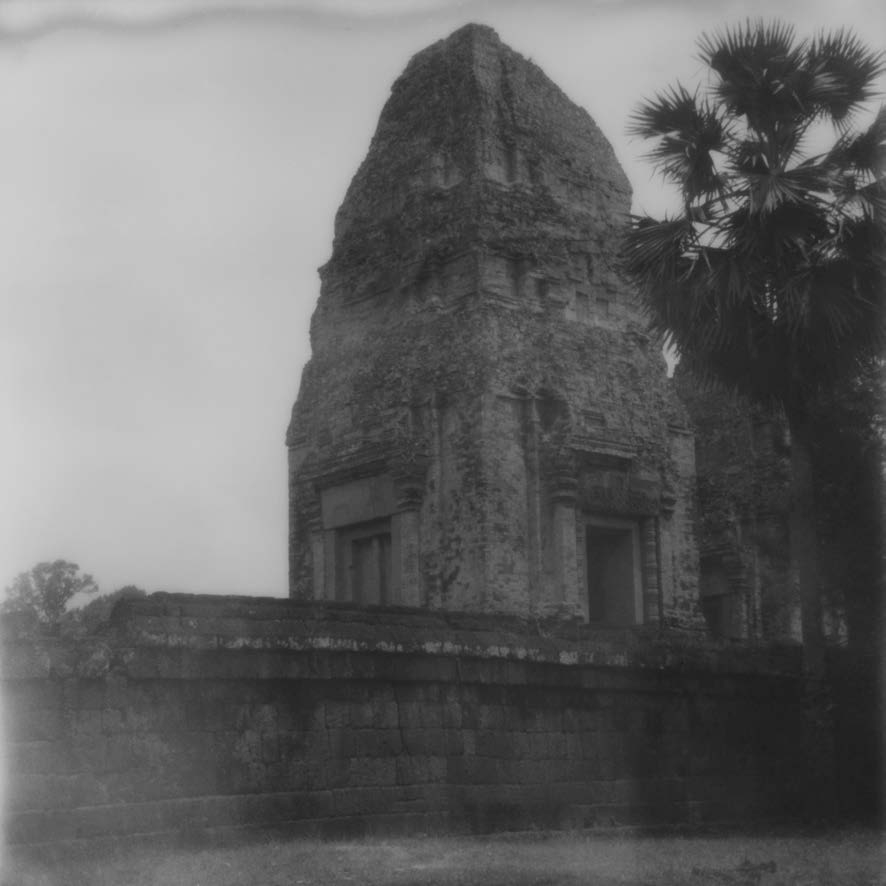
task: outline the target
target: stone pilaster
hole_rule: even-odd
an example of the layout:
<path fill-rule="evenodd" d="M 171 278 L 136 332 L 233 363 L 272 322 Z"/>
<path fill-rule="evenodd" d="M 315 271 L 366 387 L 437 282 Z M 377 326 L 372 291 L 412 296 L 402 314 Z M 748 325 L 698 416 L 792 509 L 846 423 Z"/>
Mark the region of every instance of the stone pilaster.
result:
<path fill-rule="evenodd" d="M 399 483 L 397 490 L 397 513 L 396 518 L 398 530 L 395 534 L 398 541 L 394 554 L 398 558 L 395 567 L 399 572 L 397 585 L 399 590 L 397 604 L 416 607 L 424 605 L 424 595 L 421 582 L 421 529 L 420 512 L 423 488 L 416 483 Z"/>
<path fill-rule="evenodd" d="M 641 556 L 643 580 L 643 620 L 645 624 L 658 624 L 661 619 L 661 594 L 659 568 L 660 547 L 659 540 L 659 523 L 658 518 L 649 516 L 641 521 L 640 530 Z"/>
<path fill-rule="evenodd" d="M 576 514 L 577 482 L 574 472 L 560 473 L 556 476 L 551 497 L 552 521 L 551 529 L 554 582 L 554 595 L 553 602 L 563 615 L 580 615 L 582 611 L 580 596 L 578 560 L 576 544 Z"/>
<path fill-rule="evenodd" d="M 310 544 L 313 572 L 313 595 L 315 599 L 327 599 L 326 561 L 324 532 L 319 509 L 309 518 Z"/>

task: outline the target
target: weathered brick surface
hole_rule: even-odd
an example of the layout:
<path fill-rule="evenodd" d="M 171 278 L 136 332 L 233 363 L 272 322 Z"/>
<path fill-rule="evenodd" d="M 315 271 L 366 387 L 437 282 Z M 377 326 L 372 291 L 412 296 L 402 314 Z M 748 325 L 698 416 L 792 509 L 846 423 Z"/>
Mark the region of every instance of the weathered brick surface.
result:
<path fill-rule="evenodd" d="M 811 768 L 812 757 L 828 745 L 828 737 L 810 717 L 820 693 L 810 695 L 791 650 L 721 649 L 684 634 L 658 633 L 657 645 L 632 645 L 628 631 L 601 652 L 588 631 L 557 638 L 530 622 L 458 614 L 430 618 L 425 611 L 370 612 L 269 600 L 250 601 L 255 620 L 289 640 L 274 651 L 274 667 L 262 665 L 249 641 L 221 652 L 193 639 L 215 636 L 242 602 L 158 595 L 122 604 L 104 641 L 112 652 L 103 677 L 67 668 L 75 652 L 53 637 L 30 639 L 50 663 L 46 679 L 18 679 L 5 670 L 8 839 L 33 842 L 179 830 L 273 824 L 316 835 L 419 831 L 484 831 L 503 828 L 750 820 L 794 814 L 811 793 L 824 804 L 833 773 Z M 160 607 L 189 611 L 188 620 L 167 624 L 161 636 L 152 620 Z M 14 660 L 19 642 L 6 642 L 3 659 Z"/>
<path fill-rule="evenodd" d="M 311 323 L 312 358 L 305 368 L 287 436 L 290 470 L 290 594 L 301 599 L 348 599 L 348 542 L 339 535 L 342 526 L 389 518 L 392 550 L 390 601 L 453 610 L 588 617 L 587 528 L 593 520 L 609 520 L 638 532 L 637 600 L 611 622 L 699 626 L 693 504 L 694 452 L 683 409 L 671 390 L 659 344 L 651 341 L 634 292 L 619 274 L 617 257 L 630 206 L 630 187 L 611 147 L 594 122 L 533 64 L 503 44 L 490 28 L 469 25 L 415 56 L 393 86 L 368 152 L 337 214 L 332 257 L 321 270 L 321 292 Z"/>

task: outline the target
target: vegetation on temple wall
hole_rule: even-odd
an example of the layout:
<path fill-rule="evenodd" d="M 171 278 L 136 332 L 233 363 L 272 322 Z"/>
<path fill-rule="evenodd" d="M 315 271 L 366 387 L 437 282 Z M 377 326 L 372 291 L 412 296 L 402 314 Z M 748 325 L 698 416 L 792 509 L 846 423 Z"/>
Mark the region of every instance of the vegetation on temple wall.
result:
<path fill-rule="evenodd" d="M 871 360 L 857 374 L 819 397 L 811 408 L 814 442 L 812 448 L 818 533 L 821 546 L 820 588 L 830 621 L 830 640 L 841 639 L 862 653 L 875 649 L 883 615 L 883 562 L 881 474 L 885 423 L 882 406 L 886 367 L 880 360 Z M 784 413 L 700 384 L 679 365 L 674 378 L 696 428 L 697 491 L 699 506 L 696 525 L 701 553 L 741 555 L 755 545 L 774 573 L 769 578 L 780 583 L 789 555 L 780 543 L 788 524 L 790 475 L 790 439 Z M 772 637 L 771 625 L 763 624 L 759 637 Z"/>
<path fill-rule="evenodd" d="M 873 96 L 876 80 L 884 72 L 884 57 L 844 30 L 798 41 L 792 28 L 782 23 L 749 22 L 699 40 L 701 60 L 712 70 L 709 84 L 693 92 L 678 84 L 641 104 L 632 117 L 630 133 L 652 141 L 651 161 L 680 194 L 682 207 L 672 219 L 635 218 L 626 240 L 624 262 L 642 293 L 654 327 L 667 335 L 688 368 L 744 393 L 757 402 L 781 406 L 792 434 L 791 554 L 800 587 L 804 641 L 811 669 L 821 668 L 821 609 L 812 462 L 815 433 L 812 405 L 826 390 L 857 372 L 861 361 L 882 349 L 886 204 L 886 110 L 881 109 L 865 132 L 851 129 L 853 115 Z M 832 123 L 838 132 L 827 151 L 812 153 L 824 123 Z"/>
<path fill-rule="evenodd" d="M 813 410 L 814 445 L 813 450 L 819 529 L 822 547 L 821 572 L 827 601 L 843 613 L 847 624 L 849 644 L 860 650 L 875 651 L 883 635 L 884 598 L 883 499 L 884 433 L 886 429 L 882 395 L 886 381 L 886 364 L 876 359 L 868 362 L 857 375 L 820 397 Z"/>
<path fill-rule="evenodd" d="M 0 614 L 16 614 L 25 618 L 20 626 L 26 633 L 48 630 L 70 639 L 80 639 L 97 631 L 109 622 L 112 610 L 118 601 L 144 597 L 147 592 L 133 585 L 127 585 L 109 593 L 99 594 L 99 587 L 91 575 L 80 573 L 78 564 L 59 559 L 39 563 L 30 570 L 19 574 L 5 590 L 5 597 L 0 604 Z M 81 598 L 86 595 L 97 595 L 86 602 Z"/>
<path fill-rule="evenodd" d="M 112 610 L 120 600 L 130 600 L 146 597 L 146 591 L 134 585 L 127 585 L 109 593 L 103 594 L 91 600 L 83 606 L 67 611 L 61 619 L 60 628 L 60 634 L 72 638 L 81 638 L 95 633 L 107 625 L 110 620 Z"/>
<path fill-rule="evenodd" d="M 31 570 L 19 574 L 5 590 L 5 598 L 0 605 L 0 611 L 5 613 L 22 612 L 33 614 L 41 624 L 54 626 L 59 624 L 72 599 L 79 594 L 93 594 L 99 590 L 91 575 L 80 573 L 78 565 L 61 559 L 37 563 Z"/>

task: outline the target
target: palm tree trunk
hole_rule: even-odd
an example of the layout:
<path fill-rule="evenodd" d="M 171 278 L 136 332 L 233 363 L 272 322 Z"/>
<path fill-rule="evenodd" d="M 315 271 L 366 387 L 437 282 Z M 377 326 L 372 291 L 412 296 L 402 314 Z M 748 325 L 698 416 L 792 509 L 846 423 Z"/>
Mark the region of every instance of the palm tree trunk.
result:
<path fill-rule="evenodd" d="M 819 547 L 816 527 L 810 426 L 805 419 L 790 420 L 791 436 L 791 497 L 789 521 L 791 576 L 799 581 L 799 594 L 802 638 L 804 649 L 804 663 L 807 673 L 813 676 L 822 675 L 824 668 L 824 645 L 822 627 L 822 609 L 818 560 Z"/>

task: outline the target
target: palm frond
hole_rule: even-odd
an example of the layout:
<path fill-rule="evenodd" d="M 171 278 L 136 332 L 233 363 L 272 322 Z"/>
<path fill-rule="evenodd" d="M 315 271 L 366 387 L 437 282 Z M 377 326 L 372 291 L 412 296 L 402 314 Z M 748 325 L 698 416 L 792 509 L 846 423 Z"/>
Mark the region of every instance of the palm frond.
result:
<path fill-rule="evenodd" d="M 837 235 L 849 221 L 864 218 L 873 221 L 877 220 L 886 221 L 886 178 L 868 180 L 869 176 L 860 175 L 846 170 L 842 175 L 835 176 L 833 190 L 834 199 L 833 210 Z"/>
<path fill-rule="evenodd" d="M 709 103 L 700 101 L 697 94 L 691 94 L 678 83 L 670 89 L 658 94 L 651 100 L 640 105 L 630 116 L 627 131 L 629 135 L 656 141 L 647 156 L 663 177 L 679 186 L 687 200 L 719 192 L 723 187 L 723 181 L 716 167 L 714 155 L 726 147 L 729 136 L 724 120 Z"/>
<path fill-rule="evenodd" d="M 626 131 L 628 135 L 648 139 L 685 132 L 693 129 L 699 114 L 695 96 L 678 83 L 664 91 L 656 94 L 654 98 L 641 104 L 631 113 Z"/>
<path fill-rule="evenodd" d="M 774 169 L 763 174 L 749 173 L 745 175 L 748 185 L 748 206 L 751 213 L 769 213 L 786 204 L 802 205 L 808 207 L 813 217 L 827 211 L 816 198 L 816 194 L 825 194 L 834 191 L 832 176 L 818 167 L 805 166 L 788 170 Z M 813 226 L 817 228 L 817 223 L 813 219 Z"/>
<path fill-rule="evenodd" d="M 886 264 L 886 232 L 883 217 L 875 218 L 868 216 L 863 216 L 845 220 L 840 227 L 838 244 L 840 251 L 870 286 L 880 290 L 879 294 L 881 299 L 886 300 L 886 290 L 883 285 L 882 275 Z M 879 284 L 876 279 L 879 274 Z"/>
<path fill-rule="evenodd" d="M 886 331 L 882 287 L 876 292 L 864 274 L 859 274 L 857 266 L 847 259 L 839 259 L 820 269 L 809 282 L 809 315 L 807 324 L 797 339 L 799 356 L 805 360 L 804 373 L 820 384 L 845 374 L 861 359 L 870 354 L 882 353 L 886 340 Z"/>
<path fill-rule="evenodd" d="M 878 221 L 881 226 L 886 222 L 886 178 L 880 178 L 856 190 L 855 197 L 860 213 L 870 221 Z"/>
<path fill-rule="evenodd" d="M 850 166 L 858 170 L 876 176 L 886 175 L 886 106 L 881 106 L 870 126 L 861 133 L 844 133 L 822 159 L 822 162 L 827 162 L 840 169 Z"/>
<path fill-rule="evenodd" d="M 623 266 L 637 284 L 653 329 L 669 338 L 685 364 L 759 400 L 797 408 L 804 397 L 886 342 L 886 110 L 882 109 L 865 132 L 849 133 L 847 121 L 858 104 L 872 94 L 873 80 L 884 71 L 883 54 L 869 51 L 849 31 L 801 42 L 786 23 L 750 22 L 700 39 L 701 56 L 718 77 L 708 93 L 691 92 L 679 84 L 640 106 L 630 120 L 629 133 L 652 141 L 649 157 L 659 172 L 679 186 L 684 207 L 680 218 L 634 219 L 622 251 Z M 841 122 L 846 128 L 829 151 L 811 158 L 801 155 L 804 136 L 824 117 Z"/>
<path fill-rule="evenodd" d="M 720 76 L 714 91 L 731 116 L 746 118 L 750 127 L 758 131 L 771 128 L 776 121 L 793 120 L 805 113 L 803 95 L 808 87 L 803 62 L 804 44 L 796 42 L 794 28 L 780 21 L 770 23 L 749 20 L 743 25 L 710 34 L 703 34 L 699 41 L 701 59 Z"/>
<path fill-rule="evenodd" d="M 815 100 L 819 109 L 835 121 L 843 121 L 861 104 L 874 96 L 876 79 L 886 70 L 886 53 L 869 50 L 855 34 L 845 28 L 832 33 L 823 33 L 815 37 L 809 45 L 805 65 L 815 76 Z"/>
<path fill-rule="evenodd" d="M 807 194 L 804 199 L 794 202 L 783 202 L 765 213 L 752 210 L 750 200 L 723 220 L 724 240 L 740 260 L 745 273 L 758 273 L 778 280 L 783 274 L 783 269 L 808 264 L 811 256 L 821 243 L 831 237 L 833 232 L 829 217 L 813 199 Z"/>
<path fill-rule="evenodd" d="M 623 243 L 622 258 L 626 271 L 634 277 L 647 283 L 660 280 L 667 284 L 676 283 L 683 269 L 681 261 L 693 239 L 692 222 L 688 218 L 668 219 L 659 222 L 647 217 L 635 217 Z"/>

